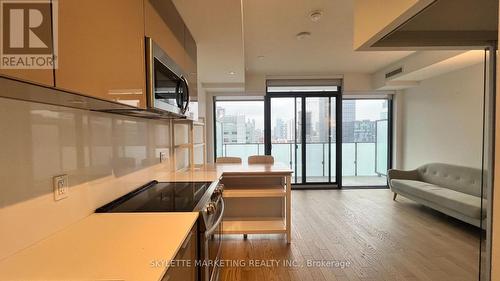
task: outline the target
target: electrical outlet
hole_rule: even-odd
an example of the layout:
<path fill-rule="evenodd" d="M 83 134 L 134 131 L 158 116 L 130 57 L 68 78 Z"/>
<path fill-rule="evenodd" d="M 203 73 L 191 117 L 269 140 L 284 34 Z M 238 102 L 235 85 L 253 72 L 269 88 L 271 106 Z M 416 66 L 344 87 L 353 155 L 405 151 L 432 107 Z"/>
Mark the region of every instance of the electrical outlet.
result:
<path fill-rule="evenodd" d="M 58 176 L 54 176 L 53 179 L 53 184 L 54 200 L 57 201 L 65 198 L 68 197 L 69 186 L 68 183 L 68 175 L 60 175 Z"/>
<path fill-rule="evenodd" d="M 166 162 L 168 159 L 168 153 L 166 152 L 160 152 L 160 163 Z"/>

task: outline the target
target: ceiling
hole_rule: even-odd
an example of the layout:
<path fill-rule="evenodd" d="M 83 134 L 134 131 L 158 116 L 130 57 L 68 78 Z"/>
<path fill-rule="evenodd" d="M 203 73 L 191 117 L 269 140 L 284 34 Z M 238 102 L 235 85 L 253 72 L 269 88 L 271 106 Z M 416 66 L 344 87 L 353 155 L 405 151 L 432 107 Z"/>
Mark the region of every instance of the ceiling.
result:
<path fill-rule="evenodd" d="M 245 56 L 246 70 L 252 73 L 261 73 L 269 75 L 291 75 L 344 73 L 348 72 L 365 73 L 372 73 L 385 66 L 410 54 L 412 52 L 353 52 L 353 0 L 243 0 Z M 310 12 L 316 10 L 323 10 L 323 15 L 318 22 L 312 22 L 309 17 Z M 296 34 L 304 31 L 311 32 L 311 37 L 297 41 Z M 259 60 L 258 56 L 265 56 Z"/>
<path fill-rule="evenodd" d="M 245 81 L 245 74 L 272 75 L 325 75 L 349 73 L 372 73 L 412 53 L 410 52 L 395 51 L 357 52 L 353 51 L 353 0 L 210 0 L 173 0 L 197 42 L 198 48 L 199 80 L 207 85 L 213 85 L 239 88 Z M 319 22 L 312 22 L 309 17 L 310 12 L 319 9 L 324 13 Z M 296 33 L 307 31 L 311 33 L 311 37 L 297 41 Z"/>

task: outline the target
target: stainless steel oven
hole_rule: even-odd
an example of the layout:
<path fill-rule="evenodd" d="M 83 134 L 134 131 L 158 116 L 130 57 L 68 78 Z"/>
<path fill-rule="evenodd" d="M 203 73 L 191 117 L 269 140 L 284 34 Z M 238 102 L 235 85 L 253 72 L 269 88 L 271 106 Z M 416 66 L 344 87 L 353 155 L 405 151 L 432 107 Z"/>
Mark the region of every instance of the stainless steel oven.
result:
<path fill-rule="evenodd" d="M 217 187 L 220 191 L 214 191 L 214 195 L 212 201 L 208 204 L 206 208 L 201 211 L 201 217 L 206 227 L 205 229 L 201 231 L 200 240 L 201 257 L 206 265 L 201 268 L 201 281 L 215 281 L 219 280 L 220 269 L 219 264 L 222 246 L 222 231 L 224 212 L 224 201 L 222 197 L 222 186 Z"/>
<path fill-rule="evenodd" d="M 188 109 L 189 103 L 189 87 L 185 73 L 182 70 L 151 38 L 146 37 L 145 43 L 146 57 L 146 82 L 147 104 L 150 109 L 159 110 L 184 117 Z"/>

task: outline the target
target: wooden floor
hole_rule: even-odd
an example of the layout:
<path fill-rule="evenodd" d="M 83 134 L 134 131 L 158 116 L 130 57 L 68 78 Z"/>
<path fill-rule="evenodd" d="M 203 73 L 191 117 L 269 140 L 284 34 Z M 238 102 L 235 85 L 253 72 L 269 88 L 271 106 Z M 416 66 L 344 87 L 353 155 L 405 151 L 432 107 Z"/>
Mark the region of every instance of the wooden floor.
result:
<path fill-rule="evenodd" d="M 470 281 L 478 279 L 479 231 L 475 228 L 415 203 L 400 196 L 396 202 L 392 201 L 392 193 L 388 190 L 350 190 L 336 191 L 316 190 L 306 191 L 297 190 L 292 192 L 292 244 L 287 245 L 282 235 L 249 235 L 247 240 L 243 240 L 241 235 L 232 235 L 225 237 L 222 257 L 226 263 L 222 270 L 221 281 L 324 280 L 361 281 L 396 280 L 409 280 Z M 330 261 L 322 266 L 311 266 L 310 261 Z M 290 260 L 287 265 L 283 266 L 285 260 Z M 261 266 L 264 261 L 268 266 Z"/>

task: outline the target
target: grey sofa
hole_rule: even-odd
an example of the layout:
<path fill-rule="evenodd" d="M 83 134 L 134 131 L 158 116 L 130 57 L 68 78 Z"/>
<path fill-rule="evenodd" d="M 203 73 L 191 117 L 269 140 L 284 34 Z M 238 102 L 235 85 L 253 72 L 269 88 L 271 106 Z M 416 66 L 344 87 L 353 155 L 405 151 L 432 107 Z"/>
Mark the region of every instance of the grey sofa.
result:
<path fill-rule="evenodd" d="M 448 215 L 473 225 L 480 227 L 481 221 L 485 219 L 485 212 L 481 211 L 481 204 L 486 205 L 484 199 L 481 199 L 481 181 L 482 175 L 481 170 L 472 168 L 439 163 L 432 163 L 421 166 L 415 170 L 406 171 L 393 169 L 388 171 L 388 184 L 392 192 L 394 192 L 394 201 L 398 194 L 429 207 Z"/>

